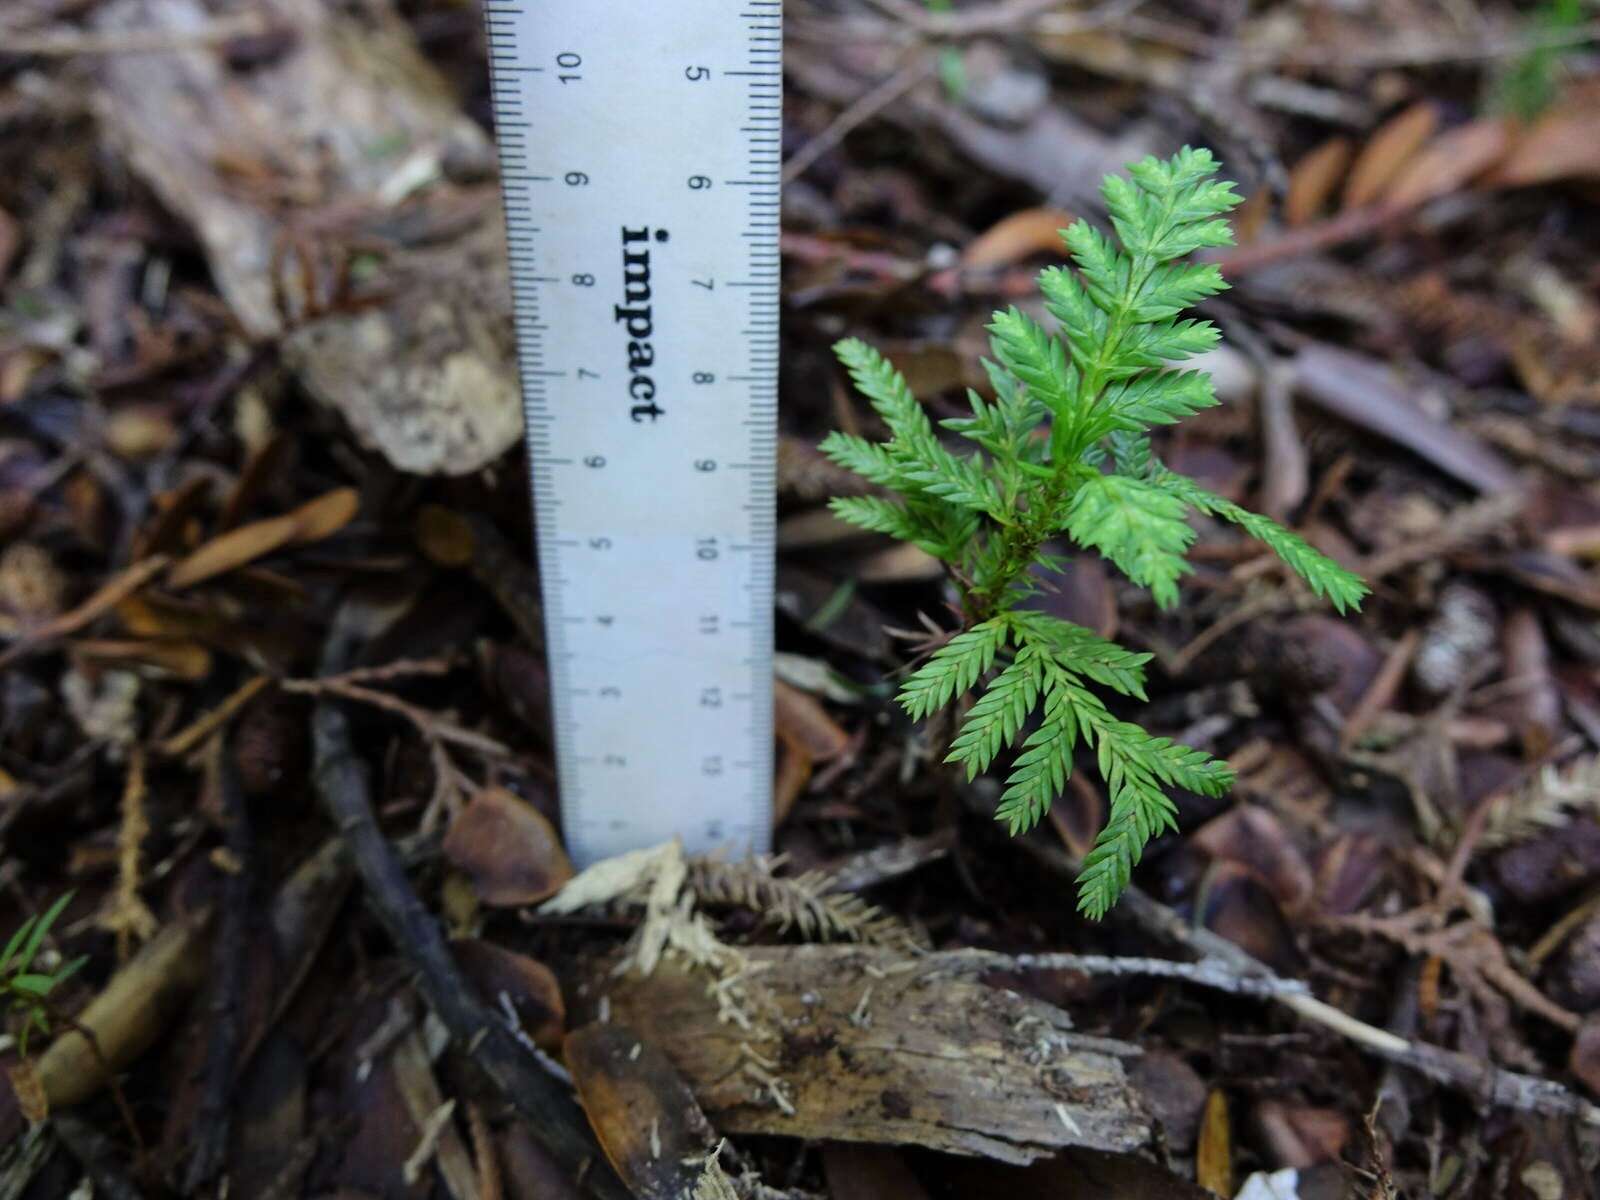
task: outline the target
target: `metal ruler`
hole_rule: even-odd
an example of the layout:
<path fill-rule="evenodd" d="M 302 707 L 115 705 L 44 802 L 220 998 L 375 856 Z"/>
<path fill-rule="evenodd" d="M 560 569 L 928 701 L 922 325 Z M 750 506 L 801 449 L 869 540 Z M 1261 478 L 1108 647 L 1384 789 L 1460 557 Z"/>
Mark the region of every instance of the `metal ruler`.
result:
<path fill-rule="evenodd" d="M 781 0 L 484 0 L 549 653 L 562 814 L 569 848 L 578 865 L 679 835 L 690 849 L 764 850 L 769 838 L 772 768 L 772 637 L 778 333 Z"/>

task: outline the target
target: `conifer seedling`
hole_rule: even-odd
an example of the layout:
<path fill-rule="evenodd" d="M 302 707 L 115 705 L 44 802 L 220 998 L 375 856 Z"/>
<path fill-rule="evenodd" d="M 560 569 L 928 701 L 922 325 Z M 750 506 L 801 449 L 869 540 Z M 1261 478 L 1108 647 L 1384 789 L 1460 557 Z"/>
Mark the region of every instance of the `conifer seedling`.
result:
<path fill-rule="evenodd" d="M 821 445 L 827 455 L 890 494 L 833 499 L 833 512 L 850 523 L 913 543 L 948 564 L 960 591 L 964 626 L 907 679 L 898 700 L 917 721 L 981 688 L 959 725 L 947 758 L 976 777 L 1021 736 L 1035 711 L 1041 716 L 1014 759 L 995 815 L 1015 834 L 1034 827 L 1064 787 L 1078 749 L 1092 750 L 1109 796 L 1108 818 L 1078 876 L 1080 911 L 1101 917 L 1123 892 L 1148 840 L 1175 825 L 1174 788 L 1216 797 L 1232 785 L 1231 771 L 1211 756 L 1112 715 L 1101 690 L 1143 701 L 1146 654 L 1130 652 L 1075 624 L 1018 605 L 1038 586 L 1030 567 L 1061 568 L 1042 547 L 1060 536 L 1102 555 L 1164 608 L 1175 607 L 1195 532 L 1186 519 L 1192 509 L 1235 524 L 1269 548 L 1342 614 L 1368 592 L 1362 581 L 1280 525 L 1207 490 L 1159 462 L 1148 439 L 1151 427 L 1174 424 L 1217 402 L 1208 374 L 1171 365 L 1217 345 L 1218 333 L 1208 321 L 1181 318 L 1186 308 L 1227 288 L 1216 265 L 1185 261 L 1194 251 L 1233 243 L 1226 215 L 1239 201 L 1209 152 L 1186 147 L 1169 160 L 1146 159 L 1102 184 L 1115 242 L 1081 219 L 1063 233 L 1073 266 L 1046 268 L 1038 277 L 1046 308 L 1061 327 L 1054 334 L 1014 307 L 994 315 L 986 370 L 995 398 L 968 391 L 972 414 L 941 425 L 977 444 L 977 452 L 957 455 L 943 445 L 900 373 L 859 339 L 842 340 L 834 350 L 890 431 L 885 443 L 834 432 Z"/>

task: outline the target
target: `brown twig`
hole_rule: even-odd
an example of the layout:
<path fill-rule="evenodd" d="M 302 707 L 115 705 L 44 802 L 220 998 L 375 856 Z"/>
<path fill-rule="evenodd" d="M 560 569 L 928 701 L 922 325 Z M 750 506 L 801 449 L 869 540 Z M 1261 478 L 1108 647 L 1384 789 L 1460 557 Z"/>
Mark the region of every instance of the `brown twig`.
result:
<path fill-rule="evenodd" d="M 320 699 L 313 716 L 315 786 L 331 821 L 345 839 L 375 911 L 395 947 L 418 972 L 418 990 L 456 1042 L 498 1086 L 556 1160 L 575 1177 L 581 1177 L 586 1191 L 605 1200 L 627 1200 L 628 1193 L 607 1166 L 587 1134 L 583 1114 L 563 1088 L 539 1067 L 501 1019 L 482 1005 L 457 965 L 436 922 L 415 893 L 394 850 L 377 823 L 372 807 L 369 768 L 354 752 L 347 715 L 332 701 L 333 691 Z M 328 674 L 342 666 L 347 644 L 342 622 L 337 622 L 322 660 Z"/>
<path fill-rule="evenodd" d="M 166 555 L 153 555 L 130 565 L 104 584 L 82 603 L 52 619 L 24 632 L 19 640 L 0 654 L 0 669 L 8 668 L 24 658 L 49 649 L 62 638 L 78 631 L 112 610 L 121 601 L 142 587 L 169 563 Z"/>

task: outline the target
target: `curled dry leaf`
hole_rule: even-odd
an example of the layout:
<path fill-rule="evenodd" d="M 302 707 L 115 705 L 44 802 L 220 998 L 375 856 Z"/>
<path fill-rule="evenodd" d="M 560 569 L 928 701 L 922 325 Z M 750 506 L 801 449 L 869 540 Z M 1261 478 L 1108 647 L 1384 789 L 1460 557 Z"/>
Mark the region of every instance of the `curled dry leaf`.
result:
<path fill-rule="evenodd" d="M 1191 844 L 1218 860 L 1237 863 L 1253 873 L 1269 888 L 1284 910 L 1292 913 L 1307 903 L 1314 889 L 1312 872 L 1304 857 L 1273 813 L 1262 807 L 1241 804 L 1207 823 L 1194 833 Z"/>
<path fill-rule="evenodd" d="M 541 962 L 482 939 L 459 939 L 451 942 L 451 950 L 459 966 L 479 991 L 486 1004 L 500 1012 L 508 1005 L 516 1015 L 521 1030 L 543 1049 L 554 1050 L 559 1046 L 564 1032 L 565 1008 L 556 976 Z"/>
<path fill-rule="evenodd" d="M 27 1121 L 33 1123 L 42 1122 L 48 1118 L 50 1110 L 49 1098 L 41 1081 L 37 1070 L 30 1060 L 24 1058 L 10 1064 L 5 1069 L 18 1104 L 18 1109 Z"/>
<path fill-rule="evenodd" d="M 638 1200 L 675 1200 L 692 1195 L 705 1159 L 715 1147 L 715 1135 L 688 1086 L 662 1052 L 622 1025 L 596 1022 L 567 1037 L 563 1053 L 584 1110 L 608 1161 Z"/>
<path fill-rule="evenodd" d="M 1059 256 L 1066 254 L 1061 233 L 1075 221 L 1072 214 L 1056 208 L 1033 208 L 1014 213 L 1000 220 L 968 244 L 962 254 L 962 266 L 971 269 L 991 268 L 1010 265 L 1040 253 L 1053 252 Z"/>
<path fill-rule="evenodd" d="M 555 894 L 575 873 L 552 824 L 537 810 L 505 789 L 493 787 L 481 790 L 453 820 L 442 845 L 445 858 L 468 875 L 482 903 L 491 906 L 516 906 L 537 903 Z"/>
<path fill-rule="evenodd" d="M 1327 140 L 1300 160 L 1292 170 L 1284 205 L 1285 222 L 1291 227 L 1298 227 L 1309 223 L 1320 215 L 1352 160 L 1354 148 L 1349 138 L 1340 136 Z"/>
<path fill-rule="evenodd" d="M 1439 111 L 1432 102 L 1422 101 L 1408 108 L 1385 123 L 1370 139 L 1357 158 L 1347 179 L 1343 197 L 1343 208 L 1353 208 L 1368 204 L 1376 200 L 1430 139 L 1438 125 Z"/>

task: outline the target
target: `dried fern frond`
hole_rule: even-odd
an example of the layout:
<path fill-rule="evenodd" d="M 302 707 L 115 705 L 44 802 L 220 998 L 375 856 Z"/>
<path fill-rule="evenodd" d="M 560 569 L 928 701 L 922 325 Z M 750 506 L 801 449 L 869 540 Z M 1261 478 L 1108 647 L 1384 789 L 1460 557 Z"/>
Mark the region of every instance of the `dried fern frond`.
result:
<path fill-rule="evenodd" d="M 831 877 L 826 872 L 812 871 L 788 877 L 776 874 L 782 858 L 757 857 L 736 863 L 701 857 L 691 861 L 688 886 L 703 904 L 746 908 L 782 934 L 796 929 L 804 939 L 818 941 L 848 941 L 906 949 L 924 949 L 923 942 L 910 926 L 853 894 L 830 892 Z"/>
<path fill-rule="evenodd" d="M 1482 839 L 1484 847 L 1498 848 L 1523 842 L 1548 831 L 1564 828 L 1574 817 L 1585 814 L 1600 815 L 1600 754 L 1574 760 L 1562 766 L 1547 765 L 1523 786 L 1494 804 L 1489 813 Z"/>

